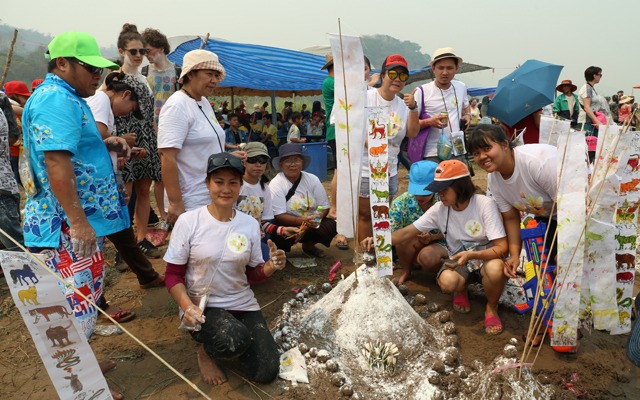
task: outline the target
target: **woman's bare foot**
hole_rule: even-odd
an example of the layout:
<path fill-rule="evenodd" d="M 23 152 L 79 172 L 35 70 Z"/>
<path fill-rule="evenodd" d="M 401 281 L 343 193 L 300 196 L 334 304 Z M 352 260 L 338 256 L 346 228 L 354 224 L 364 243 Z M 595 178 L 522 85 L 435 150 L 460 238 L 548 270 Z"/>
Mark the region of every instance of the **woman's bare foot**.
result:
<path fill-rule="evenodd" d="M 225 374 L 211 357 L 209 357 L 206 353 L 203 346 L 201 346 L 198 351 L 197 355 L 198 363 L 202 377 L 207 384 L 214 385 L 219 385 L 227 381 L 227 377 Z"/>
<path fill-rule="evenodd" d="M 100 360 L 98 362 L 100 369 L 103 374 L 107 372 L 116 367 L 116 362 L 112 360 Z"/>
<path fill-rule="evenodd" d="M 120 393 L 116 391 L 112 390 L 110 390 L 111 396 L 116 400 L 120 400 L 124 399 L 124 396 Z"/>

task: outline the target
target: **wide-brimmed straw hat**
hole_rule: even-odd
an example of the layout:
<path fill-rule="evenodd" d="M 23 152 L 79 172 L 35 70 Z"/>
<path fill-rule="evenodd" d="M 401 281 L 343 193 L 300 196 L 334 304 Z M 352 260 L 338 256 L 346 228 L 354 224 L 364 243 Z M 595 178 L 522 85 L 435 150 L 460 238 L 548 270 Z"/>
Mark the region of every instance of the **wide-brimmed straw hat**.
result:
<path fill-rule="evenodd" d="M 191 71 L 207 69 L 221 72 L 221 82 L 226 77 L 226 69 L 220 64 L 218 56 L 214 53 L 208 50 L 196 49 L 198 50 L 193 50 L 186 53 L 183 59 L 182 71 L 179 78 L 178 82 L 183 84 L 183 78 Z"/>
<path fill-rule="evenodd" d="M 458 61 L 458 67 L 463 61 L 463 59 L 457 55 L 455 53 L 454 49 L 450 47 L 446 47 L 444 48 L 440 48 L 435 51 L 432 59 L 429 65 L 432 67 L 437 61 L 448 58 L 456 58 Z"/>
<path fill-rule="evenodd" d="M 619 104 L 623 104 L 632 103 L 634 100 L 634 98 L 630 96 L 626 96 L 626 95 L 619 99 Z"/>
<path fill-rule="evenodd" d="M 332 53 L 329 53 L 325 55 L 326 62 L 321 69 L 322 70 L 326 69 L 334 64 L 333 56 Z"/>
<path fill-rule="evenodd" d="M 275 170 L 281 171 L 280 165 L 280 161 L 285 158 L 289 156 L 297 155 L 302 157 L 304 161 L 302 169 L 306 169 L 310 165 L 311 161 L 311 157 L 303 153 L 303 149 L 301 144 L 295 143 L 288 143 L 283 145 L 279 149 L 279 156 L 272 159 L 272 165 Z"/>
<path fill-rule="evenodd" d="M 558 92 L 562 92 L 562 87 L 565 85 L 569 85 L 571 88 L 571 92 L 575 92 L 577 90 L 577 86 L 573 84 L 571 80 L 563 80 L 556 88 L 556 89 Z"/>

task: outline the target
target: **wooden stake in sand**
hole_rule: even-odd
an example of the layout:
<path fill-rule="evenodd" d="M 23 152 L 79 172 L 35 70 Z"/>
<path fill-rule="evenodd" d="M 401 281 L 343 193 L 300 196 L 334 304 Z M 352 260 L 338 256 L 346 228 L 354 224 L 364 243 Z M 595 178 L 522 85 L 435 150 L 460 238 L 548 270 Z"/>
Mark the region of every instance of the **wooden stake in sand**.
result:
<path fill-rule="evenodd" d="M 12 40 L 7 54 L 7 58 L 4 71 L 3 72 L 2 76 L 0 79 L 0 88 L 4 86 L 4 83 L 11 63 L 12 55 L 17 37 L 18 31 L 17 29 L 14 29 L 14 32 Z"/>
<path fill-rule="evenodd" d="M 201 43 L 200 49 L 204 49 L 205 48 L 207 43 L 210 36 L 210 33 L 207 33 L 203 40 L 202 45 Z"/>

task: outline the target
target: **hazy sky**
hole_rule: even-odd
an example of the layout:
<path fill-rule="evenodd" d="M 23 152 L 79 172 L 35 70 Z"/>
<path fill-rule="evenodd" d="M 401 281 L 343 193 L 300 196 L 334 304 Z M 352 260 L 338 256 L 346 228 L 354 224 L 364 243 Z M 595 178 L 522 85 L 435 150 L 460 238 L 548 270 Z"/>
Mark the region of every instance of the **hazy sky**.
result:
<path fill-rule="evenodd" d="M 9 25 L 37 30 L 54 35 L 69 30 L 81 30 L 93 34 L 101 46 L 115 45 L 122 23 L 135 23 L 141 32 L 146 27 L 155 27 L 168 36 L 205 33 L 232 41 L 296 49 L 328 43 L 326 33 L 338 31 L 338 18 L 342 19 L 342 33 L 353 35 L 384 34 L 418 43 L 425 53 L 432 54 L 438 47 L 452 47 L 467 62 L 494 67 L 494 71 L 459 75 L 459 80 L 471 82 L 470 86 L 496 86 L 499 79 L 529 58 L 564 65 L 560 79 L 571 79 L 579 88 L 584 82 L 583 72 L 587 66 L 594 65 L 603 68 L 603 78 L 596 88 L 601 94 L 609 95 L 620 89 L 630 94 L 632 86 L 640 84 L 640 56 L 634 32 L 640 9 L 640 0 L 620 0 L 608 2 L 592 0 L 508 0 L 404 1 L 384 0 L 357 1 L 349 0 L 301 1 L 282 0 L 260 1 L 195 1 L 139 0 L 99 2 L 64 0 L 2 0 L 0 20 Z"/>

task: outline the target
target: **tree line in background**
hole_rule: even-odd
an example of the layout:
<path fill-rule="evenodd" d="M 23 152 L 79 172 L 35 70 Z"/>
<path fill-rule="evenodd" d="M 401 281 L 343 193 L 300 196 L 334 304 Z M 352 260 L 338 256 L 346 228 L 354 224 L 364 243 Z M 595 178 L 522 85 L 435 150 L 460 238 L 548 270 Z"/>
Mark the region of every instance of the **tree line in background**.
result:
<path fill-rule="evenodd" d="M 52 39 L 51 35 L 27 29 L 20 29 L 12 58 L 11 64 L 6 81 L 19 80 L 29 84 L 33 79 L 45 77 L 47 61 L 44 57 L 46 46 Z M 376 34 L 362 36 L 362 42 L 364 53 L 370 59 L 373 69 L 379 69 L 387 55 L 398 53 L 403 55 L 407 61 L 411 69 L 419 69 L 427 66 L 431 58 L 428 54 L 421 52 L 421 47 L 416 43 L 409 41 L 402 41 L 387 35 Z M 5 24 L 0 24 L 0 76 L 6 63 L 7 54 L 14 28 Z M 105 57 L 113 58 L 117 53 L 114 46 L 100 49 Z"/>

